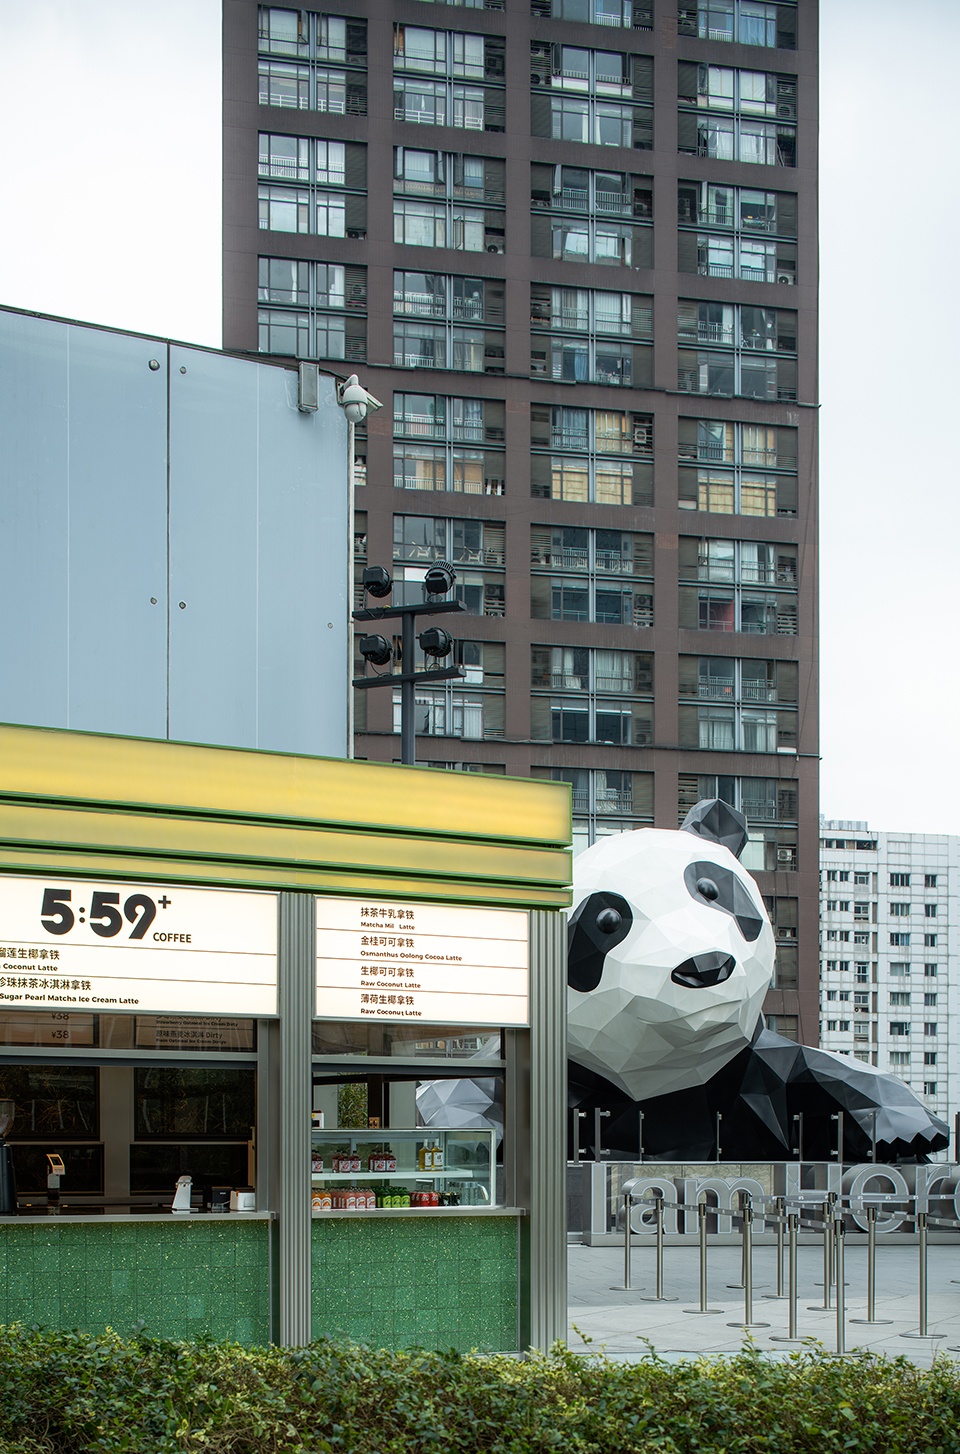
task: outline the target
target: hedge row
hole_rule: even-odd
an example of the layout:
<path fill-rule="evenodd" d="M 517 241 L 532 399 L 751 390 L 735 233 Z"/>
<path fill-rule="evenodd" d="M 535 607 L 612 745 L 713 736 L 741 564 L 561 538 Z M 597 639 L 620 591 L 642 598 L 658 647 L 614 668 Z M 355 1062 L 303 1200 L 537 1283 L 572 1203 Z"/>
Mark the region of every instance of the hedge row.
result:
<path fill-rule="evenodd" d="M 629 1365 L 557 1349 L 550 1357 L 465 1356 L 421 1351 L 398 1353 L 323 1341 L 301 1350 L 247 1349 L 235 1345 L 45 1332 L 0 1326 L 0 1449 L 6 1454 L 174 1454 L 194 1450 L 209 1454 L 448 1454 L 626 1454 L 635 1451 L 695 1451 L 699 1454 L 875 1452 L 881 1454 L 949 1454 L 960 1449 L 960 1366 L 943 1359 L 926 1372 L 901 1359 L 887 1361 L 873 1356 L 842 1361 L 810 1348 L 774 1362 L 749 1347 L 737 1356 L 666 1363 L 653 1356 Z"/>

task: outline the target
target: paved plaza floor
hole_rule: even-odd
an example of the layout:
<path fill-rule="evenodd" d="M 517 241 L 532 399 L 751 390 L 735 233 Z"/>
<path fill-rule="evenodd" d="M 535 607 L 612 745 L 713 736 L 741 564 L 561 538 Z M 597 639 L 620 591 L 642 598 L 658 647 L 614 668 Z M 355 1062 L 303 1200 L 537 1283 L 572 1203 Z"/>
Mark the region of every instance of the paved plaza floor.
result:
<path fill-rule="evenodd" d="M 647 1356 L 649 1343 L 664 1358 L 735 1352 L 750 1335 L 758 1347 L 774 1355 L 789 1352 L 792 1345 L 774 1341 L 770 1335 L 788 1332 L 788 1303 L 768 1297 L 776 1292 L 776 1247 L 763 1245 L 754 1248 L 754 1326 L 749 1334 L 741 1327 L 745 1307 L 741 1281 L 741 1252 L 738 1246 L 710 1246 L 708 1257 L 708 1306 L 720 1312 L 704 1315 L 685 1312 L 700 1307 L 699 1253 L 696 1245 L 667 1244 L 664 1254 L 664 1294 L 675 1301 L 645 1301 L 656 1291 L 655 1247 L 637 1245 L 632 1254 L 632 1282 L 638 1291 L 625 1292 L 623 1249 L 572 1244 L 568 1250 L 569 1347 L 576 1352 L 598 1351 L 623 1360 Z M 846 1238 L 844 1350 L 867 1349 L 892 1357 L 902 1355 L 924 1367 L 938 1354 L 960 1360 L 960 1244 L 932 1244 L 928 1249 L 928 1338 L 902 1337 L 919 1329 L 919 1259 L 916 1244 L 877 1245 L 876 1318 L 890 1321 L 868 1325 L 853 1320 L 866 1317 L 866 1246 Z M 834 1291 L 831 1310 L 824 1310 L 822 1247 L 806 1244 L 798 1249 L 798 1338 L 818 1340 L 829 1352 L 837 1348 L 837 1320 Z"/>

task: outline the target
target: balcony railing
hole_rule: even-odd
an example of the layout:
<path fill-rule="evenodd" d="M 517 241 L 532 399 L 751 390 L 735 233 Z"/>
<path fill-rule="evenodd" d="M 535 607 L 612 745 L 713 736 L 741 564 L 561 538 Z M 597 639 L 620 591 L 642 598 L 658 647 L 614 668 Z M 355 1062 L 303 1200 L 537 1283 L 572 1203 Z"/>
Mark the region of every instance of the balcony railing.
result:
<path fill-rule="evenodd" d="M 633 810 L 632 793 L 628 791 L 610 790 L 597 791 L 596 804 L 596 810 L 598 814 L 631 814 Z"/>
<path fill-rule="evenodd" d="M 746 680 L 741 682 L 741 697 L 745 701 L 768 703 L 776 702 L 777 698 L 776 686 L 767 682 L 752 680 Z"/>
<path fill-rule="evenodd" d="M 444 360 L 417 354 L 394 352 L 394 367 L 434 369 L 446 367 Z"/>
<path fill-rule="evenodd" d="M 702 677 L 698 679 L 698 697 L 709 699 L 732 699 L 734 694 L 734 678 Z"/>

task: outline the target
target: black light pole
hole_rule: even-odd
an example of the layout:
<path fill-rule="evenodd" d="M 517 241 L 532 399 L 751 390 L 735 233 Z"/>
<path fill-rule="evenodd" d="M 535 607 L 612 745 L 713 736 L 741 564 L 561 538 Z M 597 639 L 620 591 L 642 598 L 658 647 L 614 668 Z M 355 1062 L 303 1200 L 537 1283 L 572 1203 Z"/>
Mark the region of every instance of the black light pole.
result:
<path fill-rule="evenodd" d="M 418 641 L 426 655 L 438 660 L 451 652 L 454 642 L 443 628 L 430 627 L 416 635 L 417 616 L 447 614 L 466 610 L 460 601 L 439 599 L 451 590 L 456 580 L 456 572 L 450 563 L 439 561 L 428 570 L 424 580 L 425 600 L 420 603 L 396 606 L 362 608 L 351 613 L 356 623 L 398 619 L 401 623 L 401 671 L 353 678 L 353 686 L 362 689 L 401 685 L 401 763 L 414 766 L 416 760 L 415 685 L 463 678 L 466 670 L 459 664 L 418 672 L 414 670 L 415 645 Z M 375 666 L 387 666 L 393 658 L 393 650 L 386 638 L 378 635 L 361 637 L 359 645 L 365 661 Z M 392 592 L 393 581 L 383 567 L 364 568 L 362 581 L 366 594 L 381 600 Z"/>

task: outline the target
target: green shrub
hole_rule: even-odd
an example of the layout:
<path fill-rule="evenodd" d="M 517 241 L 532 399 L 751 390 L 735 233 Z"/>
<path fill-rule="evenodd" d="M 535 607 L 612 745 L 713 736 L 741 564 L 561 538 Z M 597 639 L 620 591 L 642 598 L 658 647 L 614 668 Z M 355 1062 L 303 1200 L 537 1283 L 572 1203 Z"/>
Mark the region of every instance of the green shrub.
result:
<path fill-rule="evenodd" d="M 559 1454 L 766 1454 L 929 1454 L 960 1454 L 960 1367 L 946 1359 L 923 1371 L 904 1360 L 874 1357 L 840 1360 L 810 1347 L 773 1362 L 751 1347 L 731 1358 L 702 1358 L 669 1365 L 653 1355 L 631 1365 L 575 1355 L 564 1349 L 523 1359 L 420 1351 L 390 1352 L 323 1340 L 305 1349 L 248 1349 L 230 1344 L 46 1332 L 11 1326 L 0 1329 L 0 1454 L 284 1454 Z"/>

